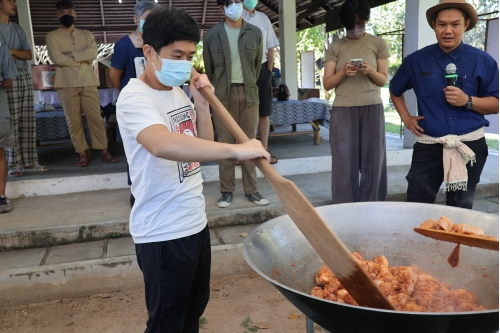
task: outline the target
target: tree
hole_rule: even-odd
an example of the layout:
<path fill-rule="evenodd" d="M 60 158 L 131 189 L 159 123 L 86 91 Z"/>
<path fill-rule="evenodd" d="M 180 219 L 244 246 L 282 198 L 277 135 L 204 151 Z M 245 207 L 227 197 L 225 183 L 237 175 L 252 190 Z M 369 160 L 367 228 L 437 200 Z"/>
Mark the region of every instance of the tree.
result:
<path fill-rule="evenodd" d="M 372 30 L 374 35 L 384 38 L 387 42 L 390 56 L 389 59 L 389 79 L 393 76 L 401 64 L 402 60 L 403 44 L 403 39 L 405 24 L 405 0 L 398 0 L 393 2 L 373 8 L 371 11 L 370 19 L 367 28 Z"/>
<path fill-rule="evenodd" d="M 486 49 L 485 48 L 486 26 L 486 20 L 491 18 L 498 17 L 499 4 L 497 0 L 469 0 L 468 2 L 472 4 L 476 10 L 479 16 L 479 20 L 476 26 L 471 30 L 465 33 L 463 38 L 463 42 L 467 44 L 471 45 L 482 50 Z M 483 15 L 483 14 L 493 13 L 488 15 Z"/>
<path fill-rule="evenodd" d="M 367 31 L 383 38 L 387 41 L 390 55 L 389 60 L 389 79 L 393 76 L 401 64 L 403 57 L 403 38 L 405 26 L 405 14 L 406 0 L 397 0 L 387 4 L 372 8 L 370 20 L 367 25 Z M 314 51 L 316 59 L 324 59 L 325 53 L 330 43 L 335 39 L 342 38 L 344 33 L 344 28 L 333 32 L 325 32 L 325 25 L 321 25 L 298 32 L 296 39 L 297 43 L 298 75 L 300 81 L 300 52 Z M 491 18 L 498 17 L 498 13 L 499 7 L 498 0 L 466 0 L 473 5 L 479 16 L 479 21 L 475 28 L 465 33 L 463 39 L 464 43 L 471 45 L 480 49 L 484 50 L 486 27 L 486 20 Z M 316 78 L 321 84 L 323 77 L 323 70 L 322 66 L 316 66 Z M 330 99 L 332 92 L 324 92 L 325 99 Z"/>

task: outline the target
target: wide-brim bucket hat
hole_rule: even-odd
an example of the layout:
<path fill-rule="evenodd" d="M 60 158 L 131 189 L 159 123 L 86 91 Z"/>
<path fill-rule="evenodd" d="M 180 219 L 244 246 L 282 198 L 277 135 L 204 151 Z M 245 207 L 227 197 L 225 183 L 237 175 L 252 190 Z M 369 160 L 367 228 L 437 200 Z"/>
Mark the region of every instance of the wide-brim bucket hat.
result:
<path fill-rule="evenodd" d="M 432 21 L 435 14 L 443 9 L 452 8 L 456 8 L 461 10 L 465 12 L 470 20 L 470 23 L 466 30 L 467 31 L 473 29 L 477 23 L 478 17 L 476 11 L 472 5 L 468 3 L 464 0 L 441 0 L 440 3 L 428 9 L 426 13 L 427 20 L 431 28 L 433 29 Z"/>

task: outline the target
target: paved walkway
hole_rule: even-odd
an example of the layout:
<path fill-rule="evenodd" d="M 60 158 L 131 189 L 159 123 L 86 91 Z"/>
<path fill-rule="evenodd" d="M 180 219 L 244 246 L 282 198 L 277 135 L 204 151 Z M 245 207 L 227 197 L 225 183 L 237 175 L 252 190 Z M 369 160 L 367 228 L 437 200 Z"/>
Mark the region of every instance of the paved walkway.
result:
<path fill-rule="evenodd" d="M 0 216 L 0 249 L 9 249 L 47 246 L 78 241 L 86 241 L 107 238 L 113 235 L 128 235 L 129 203 L 129 189 L 116 190 L 74 193 L 62 195 L 46 196 L 11 199 L 15 209 L 10 213 Z M 258 178 L 258 190 L 271 201 L 269 206 L 258 206 L 250 202 L 244 197 L 241 183 L 238 179 L 232 205 L 225 209 L 218 208 L 216 202 L 220 195 L 219 182 L 204 182 L 204 193 L 206 200 L 206 210 L 211 228 L 235 225 L 260 223 L 285 213 L 277 196 L 268 182 L 263 178 Z M 315 207 L 331 203 L 330 173 L 319 173 L 289 176 L 285 177 L 294 182 Z M 489 156 L 477 190 L 476 198 L 498 197 L 498 156 Z M 399 167 L 389 167 L 388 176 L 388 201 L 406 201 L 406 177 L 409 166 Z M 438 203 L 445 201 L 442 191 L 437 198 Z"/>
<path fill-rule="evenodd" d="M 114 238 L 111 234 L 111 238 L 102 240 L 71 244 L 54 246 L 48 246 L 32 249 L 0 252 L 0 271 L 4 270 L 65 263 L 88 260 L 102 259 L 135 254 L 134 244 L 131 237 L 126 237 L 116 238 L 122 236 L 117 234 Z M 211 246 L 234 244 L 242 243 L 245 235 L 251 232 L 258 224 L 250 224 L 243 220 L 239 220 L 233 225 L 222 227 L 214 227 L 210 228 Z M 477 199 L 474 202 L 473 210 L 499 215 L 499 198 L 497 196 Z"/>

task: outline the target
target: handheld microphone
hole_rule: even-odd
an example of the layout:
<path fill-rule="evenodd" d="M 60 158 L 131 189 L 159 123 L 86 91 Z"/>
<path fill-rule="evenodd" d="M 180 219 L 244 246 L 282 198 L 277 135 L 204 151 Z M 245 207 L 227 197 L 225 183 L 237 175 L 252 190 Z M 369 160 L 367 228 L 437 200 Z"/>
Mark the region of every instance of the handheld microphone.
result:
<path fill-rule="evenodd" d="M 455 86 L 455 83 L 458 76 L 456 73 L 457 68 L 455 64 L 451 63 L 446 66 L 446 71 L 447 75 L 445 77 L 447 80 L 447 86 Z M 448 105 L 450 108 L 454 108 L 454 106 L 448 103 Z"/>
<path fill-rule="evenodd" d="M 452 63 L 451 63 L 446 66 L 446 71 L 447 75 L 444 77 L 447 78 L 447 86 L 455 86 L 455 82 L 458 76 L 459 75 L 455 74 L 457 69 L 456 65 Z"/>

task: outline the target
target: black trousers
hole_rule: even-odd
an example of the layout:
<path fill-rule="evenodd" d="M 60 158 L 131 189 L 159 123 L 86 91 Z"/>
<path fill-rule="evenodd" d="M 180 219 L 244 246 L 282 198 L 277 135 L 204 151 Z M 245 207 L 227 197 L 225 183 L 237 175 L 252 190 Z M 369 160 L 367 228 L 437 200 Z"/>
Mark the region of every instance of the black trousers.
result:
<path fill-rule="evenodd" d="M 272 73 L 267 67 L 267 61 L 263 64 L 262 64 L 258 79 L 256 83 L 258 87 L 259 101 L 259 117 L 266 117 L 272 115 L 272 100 L 273 96 L 272 87 Z"/>
<path fill-rule="evenodd" d="M 135 246 L 138 264 L 144 276 L 146 304 L 149 316 L 145 333 L 199 333 L 199 317 L 203 314 L 209 299 L 211 251 L 209 231 L 208 226 L 199 233 L 187 237 L 163 242 L 136 244 Z"/>
<path fill-rule="evenodd" d="M 439 144 L 424 144 L 416 142 L 414 146 L 412 161 L 410 169 L 406 178 L 408 182 L 407 197 L 407 202 L 434 203 L 440 187 L 444 179 L 443 162 L 443 145 Z M 468 180 L 467 191 L 459 190 L 446 192 L 446 205 L 470 209 L 472 208 L 476 187 L 480 180 L 480 177 L 488 155 L 488 148 L 484 137 L 478 140 L 464 142 L 476 155 L 476 161 L 473 165 L 467 164 Z"/>

